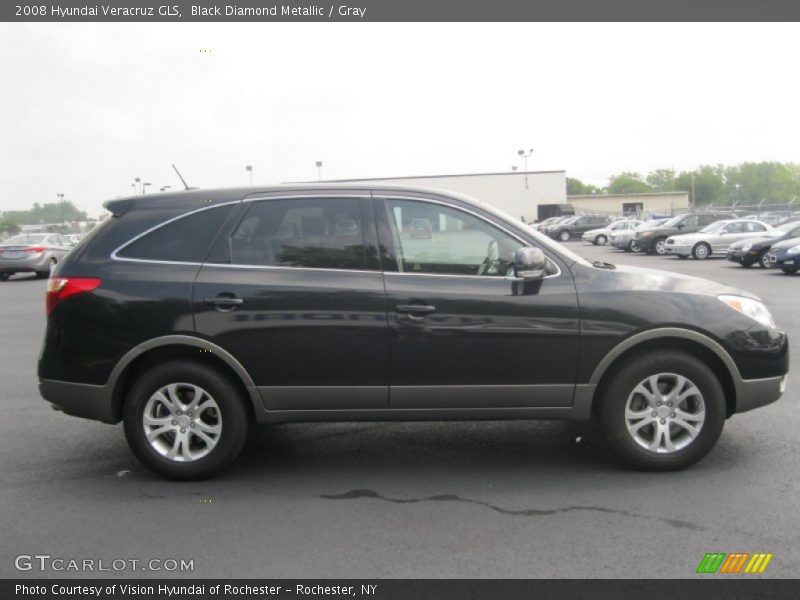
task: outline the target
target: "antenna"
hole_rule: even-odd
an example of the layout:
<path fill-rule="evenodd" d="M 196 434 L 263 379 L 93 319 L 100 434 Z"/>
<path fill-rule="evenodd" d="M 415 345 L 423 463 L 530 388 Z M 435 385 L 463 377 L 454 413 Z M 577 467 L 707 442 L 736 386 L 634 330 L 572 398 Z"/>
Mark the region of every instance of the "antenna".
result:
<path fill-rule="evenodd" d="M 172 167 L 178 176 L 183 184 L 186 190 L 190 190 L 191 189 L 188 185 L 185 180 L 182 176 L 175 164 L 173 162 Z"/>

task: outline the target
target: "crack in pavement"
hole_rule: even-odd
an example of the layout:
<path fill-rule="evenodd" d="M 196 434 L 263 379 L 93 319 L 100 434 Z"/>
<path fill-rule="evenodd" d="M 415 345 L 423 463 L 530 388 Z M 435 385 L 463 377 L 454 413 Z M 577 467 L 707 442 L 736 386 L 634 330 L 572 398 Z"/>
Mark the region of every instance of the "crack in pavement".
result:
<path fill-rule="evenodd" d="M 583 511 L 621 515 L 621 516 L 659 521 L 673 527 L 695 531 L 704 531 L 703 527 L 692 522 L 683 520 L 663 517 L 654 517 L 642 514 L 596 506 L 571 506 L 563 508 L 549 509 L 526 509 L 516 510 L 503 508 L 484 501 L 461 497 L 455 494 L 444 494 L 418 498 L 393 498 L 384 496 L 372 490 L 366 489 L 354 489 L 342 494 L 334 495 L 323 494 L 319 496 L 324 499 L 333 500 L 364 499 L 362 498 L 375 499 L 398 504 L 408 504 L 424 502 L 456 502 L 481 506 L 504 515 L 532 517 L 537 516 L 548 516 L 563 513 Z"/>

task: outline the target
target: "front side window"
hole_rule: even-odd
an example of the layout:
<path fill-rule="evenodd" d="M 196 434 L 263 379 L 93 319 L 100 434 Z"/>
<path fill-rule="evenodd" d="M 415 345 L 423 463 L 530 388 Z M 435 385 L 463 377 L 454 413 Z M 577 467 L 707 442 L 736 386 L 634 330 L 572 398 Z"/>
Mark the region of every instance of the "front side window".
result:
<path fill-rule="evenodd" d="M 745 224 L 745 232 L 762 232 L 767 231 L 763 224 L 755 222 L 749 222 Z"/>
<path fill-rule="evenodd" d="M 231 263 L 240 265 L 277 266 L 308 268 L 361 270 L 366 268 L 366 255 L 359 199 L 355 198 L 295 198 L 258 201 L 253 203 L 229 239 Z"/>
<path fill-rule="evenodd" d="M 202 262 L 206 252 L 231 209 L 231 204 L 197 211 L 167 223 L 135 240 L 117 251 L 116 255 L 121 258 L 171 262 Z"/>
<path fill-rule="evenodd" d="M 523 244 L 516 239 L 479 218 L 456 209 L 432 203 L 403 200 L 388 200 L 388 210 L 396 247 L 398 271 L 411 273 L 482 276 L 505 276 L 513 273 L 513 255 Z"/>

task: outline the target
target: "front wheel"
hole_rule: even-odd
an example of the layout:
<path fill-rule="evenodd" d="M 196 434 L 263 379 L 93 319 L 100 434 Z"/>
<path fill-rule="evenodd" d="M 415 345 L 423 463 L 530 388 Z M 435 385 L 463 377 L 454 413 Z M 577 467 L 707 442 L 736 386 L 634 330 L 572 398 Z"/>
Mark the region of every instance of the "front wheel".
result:
<path fill-rule="evenodd" d="M 595 241 L 594 240 L 595 245 L 605 245 L 609 242 L 607 236 L 601 234 L 601 235 L 596 236 Z"/>
<path fill-rule="evenodd" d="M 654 247 L 655 253 L 661 256 L 667 254 L 665 245 L 666 239 L 664 238 L 659 238 L 654 241 Z"/>
<path fill-rule="evenodd" d="M 602 392 L 600 410 L 600 423 L 605 436 L 614 451 L 627 463 L 642 470 L 658 471 L 677 470 L 690 466 L 701 459 L 712 449 L 722 432 L 726 415 L 726 405 L 723 389 L 713 371 L 691 355 L 673 351 L 653 352 L 634 358 L 620 369 Z"/>
<path fill-rule="evenodd" d="M 765 252 L 763 252 L 759 258 L 759 263 L 761 267 L 765 269 L 769 269 L 771 265 L 768 254 L 765 250 Z"/>
<path fill-rule="evenodd" d="M 631 241 L 627 249 L 626 250 L 628 251 L 639 252 L 641 249 L 637 241 Z"/>
<path fill-rule="evenodd" d="M 154 367 L 140 376 L 127 395 L 123 418 L 126 438 L 132 451 L 147 468 L 160 475 L 174 480 L 197 480 L 212 477 L 226 468 L 239 454 L 245 442 L 248 426 L 248 421 L 243 399 L 237 387 L 226 377 L 215 370 L 191 361 L 172 361 Z"/>
<path fill-rule="evenodd" d="M 706 259 L 710 256 L 711 252 L 710 246 L 706 243 L 700 242 L 693 247 L 692 254 L 695 259 L 702 260 Z"/>
<path fill-rule="evenodd" d="M 562 231 L 559 235 L 559 239 L 563 242 L 569 241 L 571 239 L 571 235 L 569 231 Z"/>

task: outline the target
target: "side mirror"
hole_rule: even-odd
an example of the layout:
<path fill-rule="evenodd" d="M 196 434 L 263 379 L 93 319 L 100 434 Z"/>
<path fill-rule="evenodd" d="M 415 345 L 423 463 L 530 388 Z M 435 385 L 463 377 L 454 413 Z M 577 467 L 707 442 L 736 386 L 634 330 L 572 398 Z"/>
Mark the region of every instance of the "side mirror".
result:
<path fill-rule="evenodd" d="M 547 260 L 541 249 L 529 247 L 522 247 L 514 253 L 514 272 L 516 277 L 525 280 L 538 280 L 543 278 L 546 270 Z"/>
<path fill-rule="evenodd" d="M 678 225 L 677 223 L 677 229 L 679 229 L 679 230 L 684 228 L 684 224 L 683 223 L 679 223 Z"/>

